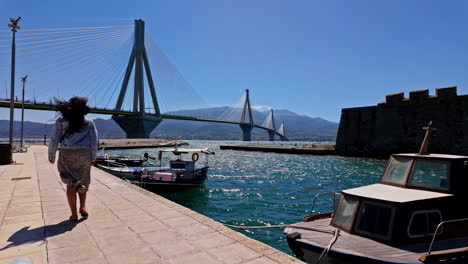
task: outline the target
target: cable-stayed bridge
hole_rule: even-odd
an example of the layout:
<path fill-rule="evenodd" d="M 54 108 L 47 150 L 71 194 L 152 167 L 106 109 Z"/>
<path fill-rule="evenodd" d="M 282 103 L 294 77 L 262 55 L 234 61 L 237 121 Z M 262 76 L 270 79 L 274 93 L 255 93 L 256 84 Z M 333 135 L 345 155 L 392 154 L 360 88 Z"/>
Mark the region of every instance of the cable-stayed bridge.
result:
<path fill-rule="evenodd" d="M 243 141 L 250 141 L 252 128 L 267 130 L 270 140 L 274 140 L 276 135 L 282 140 L 287 140 L 283 122 L 277 131 L 272 109 L 265 121 L 259 125 L 253 121 L 252 107 L 248 89 L 244 95 L 240 106 L 231 108 L 230 113 L 223 113 L 216 119 L 197 116 L 170 114 L 179 111 L 203 107 L 204 101 L 188 83 L 154 42 L 145 36 L 145 23 L 141 20 L 136 20 L 134 25 L 74 28 L 22 30 L 17 39 L 17 55 L 16 64 L 17 78 L 23 75 L 29 75 L 28 96 L 24 105 L 24 109 L 55 111 L 55 106 L 53 98 L 66 99 L 76 95 L 88 98 L 92 113 L 110 115 L 125 132 L 128 138 L 148 138 L 150 134 L 164 119 L 168 119 L 223 123 L 241 126 Z M 8 30 L 2 30 L 0 34 L 0 90 L 6 90 L 5 99 L 0 99 L 0 107 L 10 107 L 7 83 L 10 74 L 9 65 L 11 41 Z M 15 97 L 14 108 L 22 108 L 22 103 Z M 18 81 L 15 90 L 19 90 L 23 84 Z"/>

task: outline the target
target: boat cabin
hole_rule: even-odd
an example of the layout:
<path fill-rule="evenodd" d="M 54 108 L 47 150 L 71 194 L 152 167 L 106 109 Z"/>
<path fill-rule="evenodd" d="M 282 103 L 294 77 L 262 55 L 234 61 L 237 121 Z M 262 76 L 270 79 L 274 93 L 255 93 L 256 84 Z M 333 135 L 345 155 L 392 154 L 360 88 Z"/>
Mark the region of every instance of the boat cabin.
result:
<path fill-rule="evenodd" d="M 171 160 L 170 163 L 170 169 L 174 170 L 193 171 L 194 171 L 195 167 L 195 165 L 193 161 L 188 161 L 182 160 L 176 159 L 178 160 Z"/>
<path fill-rule="evenodd" d="M 453 219 L 468 218 L 468 212 L 464 207 L 468 199 L 468 156 L 445 155 L 439 154 L 394 154 L 390 158 L 379 183 L 342 191 L 342 196 L 331 221 L 331 225 L 349 233 L 377 240 L 389 244 L 406 244 L 430 240 L 440 222 Z M 464 236 L 468 234 L 459 231 L 468 229 L 445 227 L 438 230 L 438 235 L 445 236 Z"/>
<path fill-rule="evenodd" d="M 162 180 L 173 181 L 184 180 L 188 181 L 193 180 L 198 180 L 206 178 L 206 174 L 209 167 L 208 164 L 208 155 L 212 155 L 216 154 L 211 150 L 207 149 L 191 149 L 173 148 L 171 149 L 163 149 L 158 152 L 158 159 L 160 162 L 160 167 L 162 168 L 161 164 L 162 158 L 163 153 L 171 153 L 177 157 L 176 159 L 171 159 L 169 162 L 169 168 L 160 171 L 153 175 L 155 179 Z M 196 168 L 196 163 L 199 161 L 200 155 L 199 153 L 204 154 L 205 157 L 203 166 Z M 186 154 L 191 154 L 191 159 L 183 159 L 182 155 Z"/>

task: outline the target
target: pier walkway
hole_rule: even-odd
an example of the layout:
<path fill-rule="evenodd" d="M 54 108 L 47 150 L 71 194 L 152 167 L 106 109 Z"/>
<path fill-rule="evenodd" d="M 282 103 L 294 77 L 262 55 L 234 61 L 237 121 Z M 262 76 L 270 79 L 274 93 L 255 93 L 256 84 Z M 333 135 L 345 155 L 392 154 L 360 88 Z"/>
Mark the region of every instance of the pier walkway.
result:
<path fill-rule="evenodd" d="M 94 263 L 166 263 L 170 264 L 183 263 L 241 263 L 258 264 L 281 263 L 303 263 L 286 254 L 232 230 L 209 218 L 152 193 L 127 183 L 95 168 L 92 169 L 92 183 L 88 195 L 87 208 L 90 214 L 89 219 L 77 222 L 67 221 L 70 214 L 65 195 L 65 187 L 60 181 L 57 169 L 47 161 L 46 146 L 31 146 L 28 153 L 14 154 L 14 159 L 19 164 L 0 166 L 0 263 L 4 264 L 23 258 L 31 260 L 33 264 L 52 263 Z"/>

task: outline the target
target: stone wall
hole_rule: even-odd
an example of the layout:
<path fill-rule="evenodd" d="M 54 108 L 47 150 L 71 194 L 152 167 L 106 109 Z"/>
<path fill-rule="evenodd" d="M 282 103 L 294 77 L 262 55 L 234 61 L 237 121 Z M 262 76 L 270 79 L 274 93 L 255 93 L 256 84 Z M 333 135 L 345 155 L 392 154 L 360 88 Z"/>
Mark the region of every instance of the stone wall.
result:
<path fill-rule="evenodd" d="M 438 128 L 432 135 L 429 147 L 429 152 L 436 153 L 468 155 L 468 95 L 457 96 L 457 87 L 436 88 L 436 94 L 431 96 L 428 90 L 411 91 L 408 98 L 404 98 L 404 93 L 391 94 L 386 96 L 386 100 L 375 106 L 342 109 L 341 118 L 337 137 L 336 148 L 337 153 L 341 155 L 354 156 L 385 157 L 394 153 L 413 153 L 418 151 L 425 132 L 421 128 L 427 125 L 429 121 L 433 120 L 433 127 Z"/>

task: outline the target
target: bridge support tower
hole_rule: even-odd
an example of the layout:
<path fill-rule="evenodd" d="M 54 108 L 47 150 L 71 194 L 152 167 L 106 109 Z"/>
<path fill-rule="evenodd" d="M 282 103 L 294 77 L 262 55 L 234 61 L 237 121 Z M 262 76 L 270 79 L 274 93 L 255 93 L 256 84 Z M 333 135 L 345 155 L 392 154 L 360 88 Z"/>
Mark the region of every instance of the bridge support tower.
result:
<path fill-rule="evenodd" d="M 116 105 L 116 110 L 121 110 L 131 74 L 134 68 L 133 112 L 137 115 L 130 116 L 116 115 L 112 116 L 112 119 L 125 131 L 127 138 L 149 138 L 151 133 L 162 121 L 161 115 L 156 94 L 148 58 L 144 43 L 145 36 L 144 21 L 140 19 L 135 20 L 135 39 L 133 47 L 126 70 L 122 85 Z M 154 107 L 154 115 L 149 116 L 145 112 L 144 76 L 144 71 L 145 69 L 147 81 L 151 95 L 152 102 Z"/>
<path fill-rule="evenodd" d="M 285 131 L 284 121 L 283 121 L 280 126 L 277 132 L 279 134 L 281 142 L 282 141 L 290 141 L 286 138 Z"/>
<path fill-rule="evenodd" d="M 254 127 L 248 124 L 242 124 L 240 125 L 242 132 L 242 141 L 251 141 L 251 132 L 253 128 Z"/>
<path fill-rule="evenodd" d="M 246 89 L 246 98 L 244 104 L 240 122 L 240 126 L 242 131 L 242 140 L 245 141 L 251 141 L 251 132 L 254 127 L 253 116 L 252 114 L 250 100 L 249 95 L 249 91 L 250 90 Z M 248 121 L 246 120 L 248 117 Z"/>
<path fill-rule="evenodd" d="M 269 130 L 268 133 L 269 137 L 269 141 L 275 141 L 275 131 L 273 131 Z"/>
<path fill-rule="evenodd" d="M 270 116 L 266 118 L 271 120 L 267 121 L 270 125 L 270 130 L 268 130 L 269 137 L 269 141 L 275 141 L 276 128 L 274 118 L 273 109 L 271 109 L 271 111 L 269 115 Z"/>

